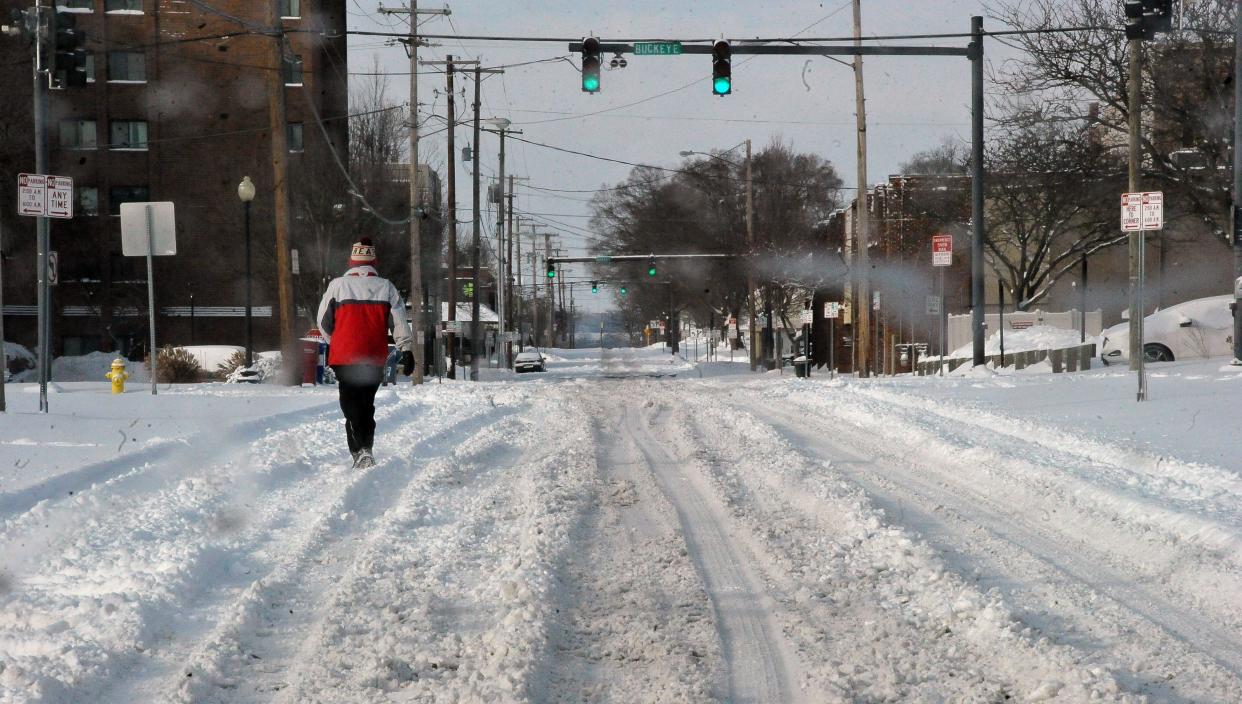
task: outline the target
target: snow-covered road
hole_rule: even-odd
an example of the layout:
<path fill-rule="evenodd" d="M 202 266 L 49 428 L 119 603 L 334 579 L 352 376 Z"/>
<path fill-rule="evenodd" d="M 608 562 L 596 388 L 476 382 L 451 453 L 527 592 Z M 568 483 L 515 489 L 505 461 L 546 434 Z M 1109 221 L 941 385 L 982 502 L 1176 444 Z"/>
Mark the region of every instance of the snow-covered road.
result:
<path fill-rule="evenodd" d="M 11 414 L 0 461 L 0 702 L 574 702 L 1135 701 L 1232 702 L 1242 700 L 1242 499 L 1240 470 L 1142 450 L 1121 438 L 1073 432 L 1051 418 L 1006 416 L 968 401 L 969 381 L 923 386 L 725 374 L 739 365 L 696 368 L 657 350 L 554 351 L 549 374 L 479 384 L 449 383 L 380 391 L 375 468 L 349 471 L 333 390 L 181 388 L 146 402 L 139 395 L 113 399 L 84 384 L 52 399 L 61 415 Z M 93 438 L 145 425 L 153 437 L 114 448 Z"/>

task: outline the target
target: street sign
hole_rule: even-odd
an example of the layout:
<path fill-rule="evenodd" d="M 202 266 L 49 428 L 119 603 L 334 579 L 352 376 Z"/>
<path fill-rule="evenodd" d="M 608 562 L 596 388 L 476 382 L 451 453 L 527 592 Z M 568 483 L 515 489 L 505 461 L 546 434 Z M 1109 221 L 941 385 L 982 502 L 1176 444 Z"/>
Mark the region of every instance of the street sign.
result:
<path fill-rule="evenodd" d="M 121 222 L 122 248 L 124 256 L 148 256 L 148 236 L 153 244 L 151 256 L 168 256 L 176 254 L 175 222 L 175 208 L 172 202 L 133 202 L 120 204 Z M 147 205 L 151 206 L 150 220 L 148 221 Z"/>
<path fill-rule="evenodd" d="M 1163 228 L 1163 192 L 1147 192 L 1123 193 L 1121 199 L 1121 229 L 1126 232 L 1159 230 Z"/>
<path fill-rule="evenodd" d="M 650 55 L 681 55 L 683 51 L 681 42 L 673 41 L 671 42 L 638 42 L 634 44 L 634 54 L 637 56 Z"/>
<path fill-rule="evenodd" d="M 953 239 L 952 235 L 940 234 L 932 236 L 933 267 L 946 267 L 952 265 Z"/>
<path fill-rule="evenodd" d="M 299 253 L 297 249 L 291 249 L 291 273 L 294 275 L 300 275 Z"/>
<path fill-rule="evenodd" d="M 874 291 L 872 297 L 872 307 L 873 311 L 879 311 L 881 307 L 881 296 L 879 291 Z"/>
<path fill-rule="evenodd" d="M 932 295 L 928 295 L 926 298 L 926 315 L 939 315 L 941 312 L 941 300 L 940 296 Z"/>
<path fill-rule="evenodd" d="M 826 302 L 824 305 L 824 317 L 827 319 L 836 319 L 840 317 L 840 302 Z"/>
<path fill-rule="evenodd" d="M 446 333 L 461 334 L 463 330 L 463 321 L 453 320 L 455 321 L 445 321 L 443 325 Z"/>
<path fill-rule="evenodd" d="M 802 324 L 807 325 L 812 324 L 813 320 L 813 309 L 809 308 L 806 308 L 802 310 L 800 318 Z"/>
<path fill-rule="evenodd" d="M 73 216 L 73 180 L 68 177 L 20 173 L 19 180 L 18 214 L 23 216 L 46 217 L 70 220 Z"/>
<path fill-rule="evenodd" d="M 58 285 L 58 252 L 53 250 L 48 252 L 48 284 L 52 286 Z"/>

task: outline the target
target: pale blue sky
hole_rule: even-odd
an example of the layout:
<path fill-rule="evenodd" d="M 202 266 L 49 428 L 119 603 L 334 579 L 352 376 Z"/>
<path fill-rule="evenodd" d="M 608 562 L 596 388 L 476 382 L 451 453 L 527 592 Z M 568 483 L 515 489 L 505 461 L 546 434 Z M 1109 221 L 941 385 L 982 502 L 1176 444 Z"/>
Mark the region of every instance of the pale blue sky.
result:
<path fill-rule="evenodd" d="M 750 137 L 758 149 L 777 136 L 799 149 L 819 153 L 834 162 L 847 185 L 855 185 L 854 99 L 852 70 L 825 58 L 735 56 L 733 94 L 722 98 L 711 96 L 709 56 L 629 57 L 628 68 L 604 71 L 600 94 L 582 94 L 576 69 L 562 61 L 515 68 L 483 83 L 484 116 L 506 116 L 530 140 L 630 161 L 675 166 L 679 150 L 726 148 Z M 791 35 L 813 24 L 802 37 L 843 37 L 851 33 L 851 4 L 847 1 L 768 0 L 763 2 L 541 1 L 455 0 L 450 18 L 425 18 L 421 29 L 426 33 L 572 37 L 593 34 L 603 39 L 645 37 L 742 39 Z M 869 181 L 880 182 L 914 152 L 936 145 L 945 137 L 969 135 L 970 63 L 964 58 L 874 57 L 865 61 L 869 125 Z M 987 15 L 979 0 L 862 0 L 864 35 L 969 32 L 971 15 Z M 508 171 L 544 188 L 588 189 L 624 179 L 629 168 L 510 141 Z M 587 193 L 543 194 L 519 188 L 518 210 L 541 214 L 540 230 L 560 230 L 563 245 L 577 255 L 587 244 L 575 228 L 588 228 Z M 566 45 L 437 40 L 437 46 L 420 50 L 420 57 L 442 59 L 445 54 L 483 59 L 486 66 L 568 55 Z M 383 48 L 375 38 L 350 37 L 351 71 L 368 71 L 374 54 L 384 70 L 407 71 L 408 63 L 401 47 Z M 407 29 L 402 21 L 378 16 L 374 0 L 348 0 L 352 29 Z M 443 75 L 433 74 L 420 77 L 421 110 L 444 114 Z M 496 172 L 497 137 L 483 136 L 483 174 Z M 469 218 L 469 171 L 459 167 L 459 205 Z M 390 95 L 399 100 L 408 99 L 407 76 L 393 76 Z M 421 148 L 444 156 L 444 134 L 424 139 Z M 993 63 L 1012 53 L 998 42 L 989 40 L 986 48 Z M 422 0 L 420 7 L 444 8 L 444 2 Z M 468 142 L 469 130 L 458 131 L 458 145 Z M 964 47 L 966 38 L 941 42 Z M 687 88 L 652 98 L 694 82 Z"/>

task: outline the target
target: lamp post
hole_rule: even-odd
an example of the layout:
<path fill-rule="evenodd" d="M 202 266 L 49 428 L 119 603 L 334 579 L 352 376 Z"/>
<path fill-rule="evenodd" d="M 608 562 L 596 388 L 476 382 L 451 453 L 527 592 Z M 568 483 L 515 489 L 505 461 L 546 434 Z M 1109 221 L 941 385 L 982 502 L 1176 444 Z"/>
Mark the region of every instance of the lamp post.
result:
<path fill-rule="evenodd" d="M 246 368 L 253 367 L 252 305 L 251 237 L 251 204 L 256 194 L 256 188 L 249 176 L 245 176 L 238 186 L 237 193 L 243 204 L 245 216 L 245 329 Z"/>

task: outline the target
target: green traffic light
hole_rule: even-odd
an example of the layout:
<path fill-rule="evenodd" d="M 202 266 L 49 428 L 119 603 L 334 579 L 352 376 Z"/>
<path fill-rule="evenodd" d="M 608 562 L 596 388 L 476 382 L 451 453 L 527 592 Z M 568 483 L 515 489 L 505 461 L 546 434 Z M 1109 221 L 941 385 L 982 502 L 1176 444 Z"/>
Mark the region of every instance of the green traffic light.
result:
<path fill-rule="evenodd" d="M 627 294 L 627 287 L 623 286 L 621 287 L 620 288 L 620 293 L 623 295 Z"/>
<path fill-rule="evenodd" d="M 547 277 L 550 279 L 554 279 L 556 275 L 556 273 L 555 269 L 549 268 L 547 271 Z"/>
<path fill-rule="evenodd" d="M 597 92 L 600 87 L 600 80 L 598 76 L 589 75 L 583 77 L 582 83 L 583 89 L 588 92 Z"/>
<path fill-rule="evenodd" d="M 718 95 L 725 95 L 731 93 L 731 79 L 727 77 L 718 77 L 714 79 L 713 88 L 713 92 Z"/>
<path fill-rule="evenodd" d="M 648 270 L 648 275 L 652 277 L 656 276 L 657 272 L 657 270 L 655 266 L 651 266 Z"/>
<path fill-rule="evenodd" d="M 598 284 L 597 284 L 593 282 L 592 285 L 591 290 L 593 294 L 598 293 Z"/>

